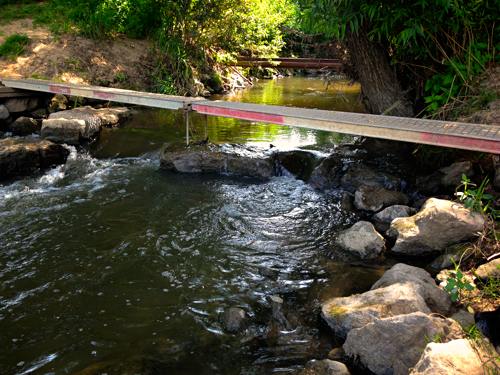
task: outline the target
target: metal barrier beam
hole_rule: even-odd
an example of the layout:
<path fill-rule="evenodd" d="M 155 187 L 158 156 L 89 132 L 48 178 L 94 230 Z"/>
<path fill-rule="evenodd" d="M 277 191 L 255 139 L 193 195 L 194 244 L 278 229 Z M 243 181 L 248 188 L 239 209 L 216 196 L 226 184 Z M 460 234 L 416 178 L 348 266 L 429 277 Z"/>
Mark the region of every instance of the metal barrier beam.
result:
<path fill-rule="evenodd" d="M 150 93 L 96 86 L 91 86 L 62 83 L 56 83 L 47 81 L 30 79 L 26 80 L 2 79 L 2 83 L 7 87 L 26 90 L 81 97 L 131 104 L 168 109 L 181 109 L 196 100 L 203 100 L 203 98 L 191 98 Z"/>
<path fill-rule="evenodd" d="M 486 152 L 500 154 L 500 126 L 476 124 L 387 116 L 299 108 L 218 101 L 206 101 L 191 104 L 194 111 L 209 115 L 236 118 L 252 121 L 265 122 L 298 127 L 393 140 Z"/>
<path fill-rule="evenodd" d="M 500 126 L 396 117 L 289 107 L 220 101 L 212 101 L 201 98 L 181 97 L 94 86 L 89 86 L 33 80 L 2 79 L 3 84 L 8 87 L 33 91 L 55 93 L 158 108 L 193 110 L 202 114 L 235 118 L 251 121 L 263 122 L 304 128 L 401 141 L 500 154 Z"/>

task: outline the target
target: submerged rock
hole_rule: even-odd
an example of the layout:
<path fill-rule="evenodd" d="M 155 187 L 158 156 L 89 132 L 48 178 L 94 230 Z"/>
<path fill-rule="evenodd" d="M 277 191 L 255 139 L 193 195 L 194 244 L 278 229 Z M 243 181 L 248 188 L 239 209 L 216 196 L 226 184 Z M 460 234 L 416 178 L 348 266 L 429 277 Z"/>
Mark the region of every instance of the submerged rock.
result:
<path fill-rule="evenodd" d="M 160 155 L 161 168 L 175 172 L 186 173 L 204 173 L 229 174 L 266 179 L 275 175 L 273 159 L 270 154 L 261 151 L 257 149 L 235 145 L 218 145 L 210 144 L 185 146 L 180 144 L 165 144 Z"/>
<path fill-rule="evenodd" d="M 0 180 L 18 176 L 25 176 L 30 174 L 39 169 L 44 169 L 55 165 L 64 163 L 70 152 L 62 146 L 46 140 L 23 138 L 9 138 L 0 140 Z"/>
<path fill-rule="evenodd" d="M 287 171 L 292 174 L 297 178 L 305 181 L 309 179 L 317 162 L 316 156 L 312 152 L 301 150 L 292 150 L 290 151 L 283 151 L 275 153 L 275 159 L 279 167 L 283 168 Z"/>
<path fill-rule="evenodd" d="M 397 283 L 384 288 L 380 288 L 368 291 L 362 294 L 353 295 L 348 297 L 337 297 L 329 300 L 322 305 L 322 317 L 337 336 L 344 339 L 352 329 L 362 327 L 378 319 L 415 312 L 432 313 L 424 299 L 419 292 L 419 287 L 412 283 Z"/>
<path fill-rule="evenodd" d="M 404 194 L 400 192 L 388 190 L 379 186 L 371 186 L 363 185 L 356 190 L 354 204 L 358 209 L 376 212 L 381 210 L 382 208 L 398 204 L 406 205 L 409 201 L 408 197 Z"/>
<path fill-rule="evenodd" d="M 246 313 L 243 309 L 236 307 L 232 307 L 227 310 L 224 313 L 223 319 L 224 327 L 228 332 L 232 333 L 236 333 L 244 329 L 246 317 Z"/>
<path fill-rule="evenodd" d="M 380 232 L 384 232 L 388 230 L 392 221 L 397 218 L 403 217 L 407 217 L 416 213 L 416 210 L 408 206 L 404 205 L 394 205 L 384 209 L 373 216 L 373 222 L 376 229 Z"/>
<path fill-rule="evenodd" d="M 41 132 L 42 137 L 58 143 L 79 144 L 83 141 L 91 140 L 97 136 L 103 126 L 115 126 L 131 115 L 132 111 L 130 109 L 121 107 L 96 109 L 87 106 L 65 111 L 62 111 L 50 114 L 48 119 L 43 120 Z"/>
<path fill-rule="evenodd" d="M 430 341 L 438 340 L 444 342 L 462 337 L 462 331 L 460 327 L 455 321 L 425 314 L 420 312 L 413 313 L 375 320 L 361 327 L 350 331 L 343 346 L 346 355 L 355 359 L 372 372 L 378 375 L 392 374 L 397 375 L 407 375 L 410 369 L 419 361 L 426 344 Z"/>
<path fill-rule="evenodd" d="M 426 346 L 423 354 L 418 362 L 411 371 L 409 375 L 447 375 L 451 374 L 462 375 L 482 375 L 489 372 L 487 368 L 491 368 L 491 373 L 495 373 L 498 368 L 491 360 L 493 356 L 489 353 L 485 353 L 484 349 L 477 347 L 473 348 L 470 341 L 466 339 L 457 339 L 445 343 L 435 342 L 431 342 Z"/>
<path fill-rule="evenodd" d="M 446 200 L 431 198 L 424 205 L 421 210 L 416 215 L 405 218 L 398 218 L 392 221 L 388 234 L 396 238 L 396 242 L 392 250 L 394 252 L 409 255 L 420 255 L 435 251 L 443 251 L 449 246 L 471 238 L 478 232 L 482 230 L 484 225 L 484 218 L 480 213 L 474 212 L 458 203 Z"/>
<path fill-rule="evenodd" d="M 384 239 L 375 229 L 371 223 L 364 221 L 358 222 L 348 229 L 342 232 L 337 236 L 336 243 L 339 246 L 350 253 L 352 253 L 362 259 L 373 259 L 378 257 L 385 248 L 385 243 Z"/>
<path fill-rule="evenodd" d="M 395 265 L 390 269 L 372 286 L 371 290 L 387 287 L 394 284 L 409 282 L 415 285 L 419 294 L 423 297 L 428 307 L 434 312 L 447 315 L 451 308 L 451 301 L 448 294 L 442 289 L 437 286 L 434 280 L 428 272 L 423 269 L 400 263 Z"/>
<path fill-rule="evenodd" d="M 6 120 L 10 117 L 10 113 L 5 105 L 1 104 L 0 105 L 0 121 Z"/>
<path fill-rule="evenodd" d="M 312 360 L 307 363 L 305 367 L 298 375 L 351 375 L 348 369 L 342 362 L 335 361 L 328 359 L 322 360 Z"/>
<path fill-rule="evenodd" d="M 13 123 L 9 125 L 9 130 L 15 135 L 24 136 L 39 132 L 41 129 L 41 122 L 35 119 L 27 117 L 18 117 Z"/>

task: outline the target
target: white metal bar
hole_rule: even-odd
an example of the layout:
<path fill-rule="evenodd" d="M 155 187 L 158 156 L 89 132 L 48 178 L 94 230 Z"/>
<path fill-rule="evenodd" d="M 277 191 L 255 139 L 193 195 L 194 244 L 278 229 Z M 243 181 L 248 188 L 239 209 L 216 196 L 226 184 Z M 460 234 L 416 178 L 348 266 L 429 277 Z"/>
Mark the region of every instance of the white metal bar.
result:
<path fill-rule="evenodd" d="M 190 98 L 94 86 L 89 86 L 50 82 L 38 80 L 26 80 L 2 79 L 3 84 L 8 87 L 28 90 L 63 94 L 159 108 L 193 110 L 205 115 L 229 117 L 253 121 L 272 123 L 283 125 L 387 139 L 494 153 L 500 155 L 500 126 L 397 117 L 290 107 L 219 101 L 211 101 L 201 98 Z"/>

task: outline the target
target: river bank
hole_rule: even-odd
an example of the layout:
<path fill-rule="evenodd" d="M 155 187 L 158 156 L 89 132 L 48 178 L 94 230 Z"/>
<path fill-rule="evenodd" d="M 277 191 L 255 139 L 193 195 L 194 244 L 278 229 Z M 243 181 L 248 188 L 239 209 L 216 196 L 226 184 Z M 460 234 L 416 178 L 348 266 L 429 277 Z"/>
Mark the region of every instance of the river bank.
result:
<path fill-rule="evenodd" d="M 367 368 L 378 374 L 395 367 L 400 374 L 412 367 L 425 374 L 424 364 L 416 364 L 422 354 L 430 356 L 450 339 L 453 355 L 470 345 L 460 340 L 465 334 L 449 319 L 437 319 L 433 313 L 453 317 L 457 310 L 429 274 L 418 268 L 395 264 L 402 262 L 426 268 L 435 275 L 441 268 L 453 267 L 442 251 L 475 235 L 482 223 L 477 214 L 449 202 L 463 172 L 470 176 L 480 165 L 466 161 L 438 170 L 416 169 L 414 157 L 407 145 L 339 137 L 333 134 L 216 119 L 194 119 L 193 134 L 195 143 L 209 137 L 210 145 L 165 147 L 158 153 L 163 143 L 181 143 L 185 128 L 178 113 L 96 107 L 92 109 L 58 110 L 38 121 L 17 121 L 33 126 L 56 145 L 70 141 L 74 146 L 62 147 L 67 163 L 44 172 L 28 171 L 36 175 L 5 183 L 1 188 L 2 219 L 2 263 L 8 265 L 1 278 L 9 288 L 2 291 L 2 326 L 11 358 L 1 358 L 7 373 L 35 368 L 87 373 L 112 372 L 256 373 L 301 371 L 310 359 L 321 360 L 307 365 L 306 373 L 321 373 L 333 367 L 345 371 L 341 365 L 322 361 L 326 358 L 346 363 L 353 374 Z M 329 95 L 320 81 L 293 78 L 267 82 L 249 90 L 244 100 L 301 101 L 301 106 L 333 103 Z M 398 354 L 398 331 L 411 332 L 407 326 L 415 328 L 403 356 Z M 294 82 L 305 90 L 290 98 L 279 98 L 290 92 Z M 387 345 L 378 345 L 380 332 L 390 334 Z M 76 131 L 59 133 L 61 120 Z M 54 341 L 44 339 L 52 329 L 59 333 Z M 474 312 L 495 311 L 495 305 L 484 306 Z M 31 330 L 42 321 L 40 337 Z M 58 96 L 51 109 L 65 102 Z M 468 324 L 475 317 L 464 311 Z M 85 126 L 82 134 L 80 120 L 95 127 Z M 375 361 L 369 351 L 386 362 Z M 477 326 L 485 319 L 477 314 Z"/>

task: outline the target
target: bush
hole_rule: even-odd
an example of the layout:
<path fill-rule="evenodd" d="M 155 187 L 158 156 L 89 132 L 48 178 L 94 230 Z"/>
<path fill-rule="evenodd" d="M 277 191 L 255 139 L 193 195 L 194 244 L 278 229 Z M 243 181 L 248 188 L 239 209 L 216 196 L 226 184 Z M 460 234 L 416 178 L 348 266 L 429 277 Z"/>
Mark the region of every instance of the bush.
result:
<path fill-rule="evenodd" d="M 0 57 L 4 57 L 14 59 L 25 51 L 25 47 L 31 42 L 28 36 L 23 34 L 13 34 L 8 37 L 2 45 L 0 45 Z"/>

